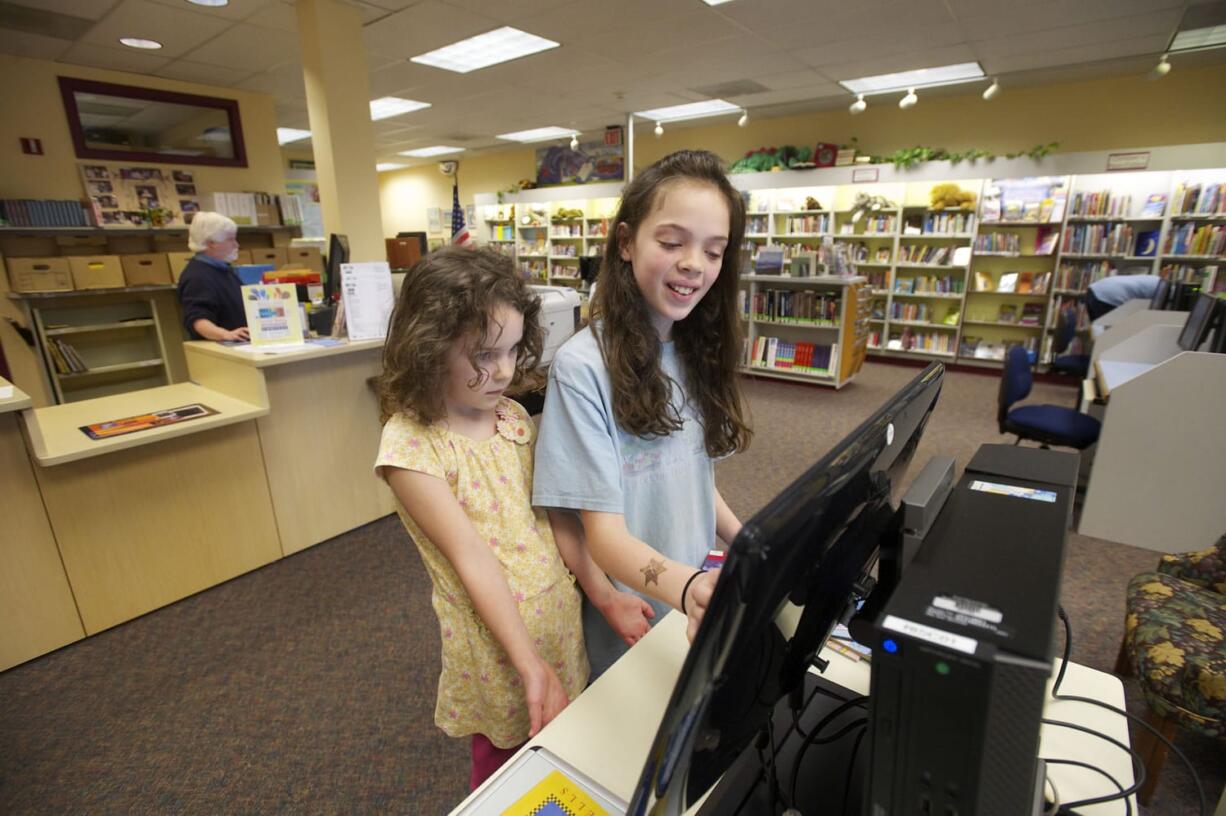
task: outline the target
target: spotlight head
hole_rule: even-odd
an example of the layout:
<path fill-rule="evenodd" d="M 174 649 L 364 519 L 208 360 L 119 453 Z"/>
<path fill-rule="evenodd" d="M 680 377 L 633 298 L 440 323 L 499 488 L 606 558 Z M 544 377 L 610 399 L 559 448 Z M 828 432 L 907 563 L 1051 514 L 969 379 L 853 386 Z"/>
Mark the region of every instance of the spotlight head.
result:
<path fill-rule="evenodd" d="M 579 143 L 576 132 L 576 134 L 572 134 L 569 144 L 570 150 L 577 150 Z"/>
<path fill-rule="evenodd" d="M 1160 79 L 1169 73 L 1171 69 L 1171 65 L 1168 54 L 1163 54 L 1161 59 L 1148 74 L 1148 78 L 1152 80 Z"/>
<path fill-rule="evenodd" d="M 1000 87 L 998 82 L 994 77 L 992 83 L 982 92 L 982 98 L 986 101 L 990 101 L 998 95 Z"/>
<path fill-rule="evenodd" d="M 866 110 L 867 104 L 862 93 L 857 95 L 857 100 L 852 103 L 849 107 L 849 112 L 853 115 L 857 115 Z"/>
<path fill-rule="evenodd" d="M 914 88 L 909 88 L 908 93 L 898 102 L 900 109 L 907 109 L 915 105 L 919 100 Z"/>
<path fill-rule="evenodd" d="M 737 122 L 737 125 L 742 128 L 746 126 L 749 120 L 747 110 L 742 112 L 742 113 Z"/>
<path fill-rule="evenodd" d="M 664 134 L 664 129 L 661 122 L 657 122 L 654 129 L 654 133 L 656 137 L 660 137 Z"/>

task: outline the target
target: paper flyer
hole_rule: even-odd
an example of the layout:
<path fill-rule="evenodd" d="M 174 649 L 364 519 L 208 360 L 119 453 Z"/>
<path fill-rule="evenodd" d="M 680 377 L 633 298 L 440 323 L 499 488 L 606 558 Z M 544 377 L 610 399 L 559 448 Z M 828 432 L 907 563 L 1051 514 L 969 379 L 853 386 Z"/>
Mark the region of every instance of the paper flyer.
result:
<path fill-rule="evenodd" d="M 283 345 L 290 344 L 302 344 L 304 340 L 296 292 L 293 284 L 254 284 L 241 287 L 244 306 L 246 313 L 251 345 L 256 346 L 271 344 Z"/>

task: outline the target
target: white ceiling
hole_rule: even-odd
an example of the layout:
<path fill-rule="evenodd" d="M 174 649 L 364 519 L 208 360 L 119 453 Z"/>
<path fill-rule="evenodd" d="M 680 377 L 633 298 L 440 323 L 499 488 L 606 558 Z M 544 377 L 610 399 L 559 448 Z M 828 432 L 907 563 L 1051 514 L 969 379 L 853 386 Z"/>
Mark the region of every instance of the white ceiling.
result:
<path fill-rule="evenodd" d="M 406 161 L 395 152 L 443 142 L 476 150 L 506 148 L 493 134 L 553 125 L 593 132 L 624 121 L 627 112 L 722 96 L 761 117 L 843 106 L 852 100 L 836 81 L 862 76 L 976 60 L 1005 87 L 1147 71 L 1170 42 L 1184 15 L 1226 14 L 1224 0 L 736 0 L 713 8 L 698 0 L 340 0 L 361 10 L 372 96 L 398 95 L 432 103 L 433 107 L 375 123 L 375 137 L 379 160 Z M 210 9 L 179 0 L 1 0 L 0 7 L 15 5 L 75 18 L 75 39 L 65 39 L 50 16 L 42 33 L 2 27 L 9 15 L 0 14 L 0 52 L 269 93 L 277 99 L 278 126 L 308 128 L 293 0 L 231 0 L 228 6 Z M 507 24 L 560 42 L 563 47 L 463 75 L 408 62 L 409 57 Z M 140 52 L 117 44 L 120 36 L 152 37 L 165 45 L 160 51 Z M 1226 48 L 1176 58 L 1174 65 L 1226 61 Z M 718 86 L 749 81 L 759 87 L 724 94 Z"/>

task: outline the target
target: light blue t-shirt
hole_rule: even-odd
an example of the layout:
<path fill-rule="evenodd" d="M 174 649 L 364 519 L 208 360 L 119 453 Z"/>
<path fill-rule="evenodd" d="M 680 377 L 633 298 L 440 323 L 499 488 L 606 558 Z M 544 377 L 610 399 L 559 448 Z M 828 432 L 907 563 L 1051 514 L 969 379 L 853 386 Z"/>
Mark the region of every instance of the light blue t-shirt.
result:
<path fill-rule="evenodd" d="M 1093 282 L 1089 286 L 1095 297 L 1104 304 L 1117 307 L 1133 299 L 1141 299 L 1148 300 L 1152 298 L 1161 279 L 1159 276 L 1144 274 L 1123 274 L 1110 276 Z"/>
<path fill-rule="evenodd" d="M 693 408 L 685 401 L 681 366 L 673 342 L 662 344 L 662 370 L 674 380 L 673 405 L 680 405 L 684 428 L 667 436 L 648 439 L 633 436 L 617 426 L 613 414 L 611 382 L 590 326 L 576 334 L 559 349 L 552 363 L 535 454 L 533 504 L 538 507 L 623 513 L 628 531 L 671 559 L 698 568 L 715 542 L 715 491 L 713 462 L 705 450 L 703 429 Z M 606 669 L 628 649 L 596 609 L 584 604 L 584 630 L 593 678 Z M 652 605 L 658 622 L 672 608 L 629 587 Z M 619 590 L 628 588 L 615 581 Z"/>

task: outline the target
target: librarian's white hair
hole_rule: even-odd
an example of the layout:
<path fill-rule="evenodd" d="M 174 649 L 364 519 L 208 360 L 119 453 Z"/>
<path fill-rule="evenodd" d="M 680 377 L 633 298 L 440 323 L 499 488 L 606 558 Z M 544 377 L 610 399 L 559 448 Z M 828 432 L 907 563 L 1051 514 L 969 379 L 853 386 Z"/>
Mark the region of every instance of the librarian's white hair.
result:
<path fill-rule="evenodd" d="M 236 235 L 237 231 L 237 225 L 232 219 L 220 213 L 207 211 L 202 211 L 195 214 L 190 225 L 188 244 L 190 251 L 199 252 L 206 250 L 208 241 L 220 242 Z"/>

